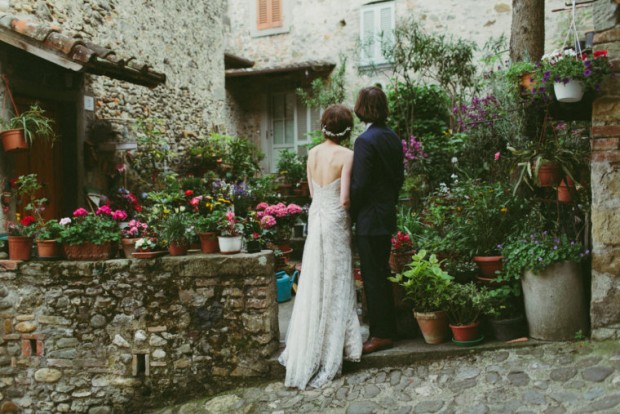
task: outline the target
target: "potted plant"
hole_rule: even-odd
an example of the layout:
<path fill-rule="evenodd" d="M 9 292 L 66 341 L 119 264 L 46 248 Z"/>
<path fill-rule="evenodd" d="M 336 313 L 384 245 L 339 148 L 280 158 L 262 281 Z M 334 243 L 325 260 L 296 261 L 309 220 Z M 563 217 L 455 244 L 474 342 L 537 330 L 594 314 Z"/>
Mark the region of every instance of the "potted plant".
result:
<path fill-rule="evenodd" d="M 406 232 L 398 230 L 391 240 L 391 248 L 389 262 L 390 267 L 393 273 L 400 273 L 411 260 L 411 256 L 416 252 L 413 248 L 413 242 L 409 234 Z"/>
<path fill-rule="evenodd" d="M 125 257 L 130 258 L 132 257 L 132 253 L 136 251 L 135 246 L 136 241 L 141 238 L 149 236 L 150 231 L 147 223 L 140 221 L 136 219 L 131 219 L 125 226 L 121 228 L 121 234 L 122 236 L 121 243 Z"/>
<path fill-rule="evenodd" d="M 134 244 L 134 250 L 131 254 L 132 257 L 140 259 L 148 259 L 158 257 L 163 255 L 168 252 L 161 250 L 159 242 L 156 237 L 150 236 L 144 236 L 146 237 L 137 238 Z"/>
<path fill-rule="evenodd" d="M 524 315 L 523 306 L 523 299 L 520 282 L 514 280 L 509 283 L 489 290 L 489 306 L 485 313 L 487 317 L 493 334 L 496 339 L 502 341 L 506 341 L 522 337 L 527 336 L 527 328 Z"/>
<path fill-rule="evenodd" d="M 273 242 L 283 253 L 287 257 L 292 251 L 289 241 L 291 237 L 293 225 L 303 213 L 303 209 L 296 204 L 292 203 L 287 205 L 281 202 L 271 205 L 265 202 L 260 202 L 256 208 L 257 216 L 260 221 L 261 226 L 267 239 Z"/>
<path fill-rule="evenodd" d="M 60 236 L 62 228 L 58 220 L 52 219 L 40 225 L 36 233 L 36 241 L 38 256 L 41 259 L 49 259 L 62 257 L 62 247 L 58 240 Z"/>
<path fill-rule="evenodd" d="M 293 151 L 284 148 L 279 154 L 279 159 L 277 163 L 277 168 L 278 176 L 282 179 L 283 183 L 281 183 L 279 189 L 283 195 L 289 195 L 292 188 L 296 188 L 299 184 L 306 176 L 306 160 Z"/>
<path fill-rule="evenodd" d="M 261 251 L 263 243 L 262 236 L 262 232 L 260 221 L 256 212 L 250 212 L 246 218 L 245 223 L 244 229 L 244 233 L 246 249 L 247 253 L 257 253 Z"/>
<path fill-rule="evenodd" d="M 504 75 L 509 84 L 514 86 L 519 89 L 521 93 L 525 94 L 526 93 L 530 94 L 535 83 L 533 76 L 536 68 L 533 62 L 527 61 L 519 61 L 511 64 L 505 72 Z"/>
<path fill-rule="evenodd" d="M 581 100 L 585 91 L 590 90 L 598 91 L 602 82 L 611 72 L 606 50 L 594 52 L 590 57 L 586 53 L 578 54 L 572 49 L 566 49 L 562 51 L 557 51 L 544 55 L 541 59 L 537 77 L 543 83 L 550 86 L 553 84 L 553 89 L 557 100 L 561 102 L 577 102 Z"/>
<path fill-rule="evenodd" d="M 71 217 L 62 218 L 59 223 L 62 227 L 59 240 L 63 243 L 64 252 L 69 260 L 104 260 L 112 257 L 113 247 L 118 245 L 121 235 L 118 222 L 126 220 L 127 214 L 122 210 L 112 210 L 109 206 L 105 205 L 100 207 L 93 213 L 83 208 L 76 209 Z"/>
<path fill-rule="evenodd" d="M 186 255 L 189 248 L 191 238 L 195 228 L 190 224 L 187 215 L 179 212 L 174 212 L 166 216 L 161 224 L 160 233 L 161 238 L 167 242 L 170 255 L 175 256 L 179 256 Z"/>
<path fill-rule="evenodd" d="M 460 345 L 473 345 L 480 342 L 483 338 L 478 330 L 480 317 L 487 311 L 489 304 L 489 296 L 486 287 L 479 288 L 473 283 L 462 284 L 456 283 L 450 286 L 448 295 L 447 308 L 450 329 L 452 330 L 453 338 L 454 342 Z"/>
<path fill-rule="evenodd" d="M 545 340 L 571 340 L 577 331 L 587 332 L 587 310 L 581 268 L 579 264 L 589 253 L 578 241 L 569 239 L 565 234 L 554 234 L 548 231 L 531 233 L 528 237 L 516 237 L 503 248 L 505 276 L 507 280 L 520 280 L 523 291 L 525 311 L 530 334 L 533 338 Z"/>
<path fill-rule="evenodd" d="M 223 216 L 218 223 L 219 236 L 218 237 L 219 249 L 222 254 L 233 254 L 241 252 L 243 234 L 244 228 L 244 224 L 236 217 L 234 212 L 228 211 Z"/>
<path fill-rule="evenodd" d="M 0 133 L 2 139 L 5 152 L 24 150 L 31 146 L 35 138 L 42 139 L 52 142 L 56 136 L 52 127 L 53 121 L 44 115 L 45 111 L 37 105 L 32 105 L 29 109 L 21 114 L 18 114 L 4 123 L 4 131 Z"/>
<path fill-rule="evenodd" d="M 408 299 L 414 302 L 414 315 L 424 336 L 425 341 L 430 344 L 436 344 L 446 341 L 448 334 L 447 314 L 445 311 L 450 285 L 453 278 L 442 269 L 439 262 L 434 254 L 427 256 L 426 250 L 422 250 L 412 256 L 412 261 L 403 272 L 387 279 L 401 285 L 405 289 L 405 293 Z"/>
<path fill-rule="evenodd" d="M 12 260 L 30 260 L 33 243 L 33 238 L 37 231 L 36 220 L 34 216 L 30 215 L 21 218 L 19 214 L 16 214 L 16 222 L 8 222 L 8 237 L 9 259 Z"/>

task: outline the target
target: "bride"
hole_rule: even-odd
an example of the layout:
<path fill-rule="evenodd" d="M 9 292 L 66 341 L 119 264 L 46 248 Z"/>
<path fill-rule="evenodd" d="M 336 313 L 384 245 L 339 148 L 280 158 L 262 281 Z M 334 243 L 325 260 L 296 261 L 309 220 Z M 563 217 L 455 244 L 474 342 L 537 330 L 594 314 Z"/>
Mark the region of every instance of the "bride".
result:
<path fill-rule="evenodd" d="M 339 145 L 341 141 L 349 137 L 353 123 L 352 111 L 343 105 L 332 105 L 326 109 L 321 118 L 322 132 L 326 140 L 309 151 L 307 166 L 307 172 L 312 202 L 309 210 L 308 231 L 302 262 L 302 272 L 286 339 L 286 346 L 278 361 L 286 367 L 285 386 L 304 389 L 308 386 L 318 388 L 329 382 L 341 372 L 343 358 L 353 361 L 359 361 L 362 353 L 362 339 L 356 309 L 354 281 L 352 267 L 351 236 L 351 223 L 349 213 L 349 191 L 353 152 Z"/>

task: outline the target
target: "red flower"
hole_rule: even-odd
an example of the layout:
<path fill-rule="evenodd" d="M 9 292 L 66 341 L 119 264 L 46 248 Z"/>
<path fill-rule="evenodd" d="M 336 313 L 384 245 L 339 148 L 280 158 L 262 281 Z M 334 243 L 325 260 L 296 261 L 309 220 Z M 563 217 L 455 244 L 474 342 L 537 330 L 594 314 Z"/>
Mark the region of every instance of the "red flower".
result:
<path fill-rule="evenodd" d="M 184 194 L 185 194 L 186 197 L 190 197 L 194 194 L 193 190 L 186 190 Z"/>
<path fill-rule="evenodd" d="M 599 50 L 601 51 L 596 51 L 593 53 L 594 57 L 594 58 L 605 57 L 607 56 L 607 50 Z"/>
<path fill-rule="evenodd" d="M 24 226 L 28 226 L 35 222 L 37 220 L 32 216 L 26 216 L 20 220 L 20 223 Z"/>

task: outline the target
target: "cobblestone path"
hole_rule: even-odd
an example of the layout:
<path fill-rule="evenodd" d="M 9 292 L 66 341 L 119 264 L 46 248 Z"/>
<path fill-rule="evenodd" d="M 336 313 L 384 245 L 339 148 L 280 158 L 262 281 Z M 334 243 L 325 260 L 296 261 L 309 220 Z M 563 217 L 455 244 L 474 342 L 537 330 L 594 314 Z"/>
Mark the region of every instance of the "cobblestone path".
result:
<path fill-rule="evenodd" d="M 620 342 L 616 341 L 592 342 L 553 343 L 534 346 L 477 352 L 467 355 L 392 367 L 362 369 L 346 374 L 323 389 L 300 391 L 284 387 L 282 381 L 265 383 L 260 386 L 238 389 L 207 399 L 198 400 L 157 411 L 161 414 L 228 413 L 266 413 L 277 414 L 300 413 L 344 413 L 351 414 L 374 413 L 503 413 L 620 413 Z"/>

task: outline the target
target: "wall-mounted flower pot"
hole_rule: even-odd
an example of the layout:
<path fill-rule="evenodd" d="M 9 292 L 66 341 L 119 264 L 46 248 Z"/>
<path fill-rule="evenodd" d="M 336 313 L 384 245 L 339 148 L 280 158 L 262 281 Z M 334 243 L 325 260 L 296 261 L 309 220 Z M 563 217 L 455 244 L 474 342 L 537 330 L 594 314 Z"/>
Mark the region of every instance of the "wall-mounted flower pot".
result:
<path fill-rule="evenodd" d="M 0 136 L 2 140 L 3 146 L 5 152 L 17 152 L 26 150 L 29 148 L 24 136 L 24 132 L 23 129 L 12 129 L 10 130 L 6 130 L 0 133 Z"/>
<path fill-rule="evenodd" d="M 562 180 L 558 186 L 557 193 L 557 198 L 559 202 L 564 203 L 571 203 L 573 200 L 573 195 L 576 191 L 574 183 L 570 177 L 566 177 Z"/>

